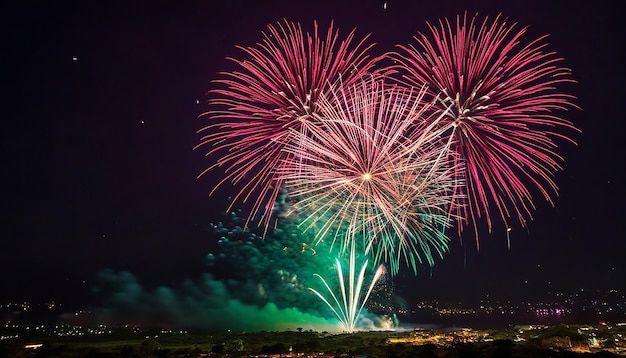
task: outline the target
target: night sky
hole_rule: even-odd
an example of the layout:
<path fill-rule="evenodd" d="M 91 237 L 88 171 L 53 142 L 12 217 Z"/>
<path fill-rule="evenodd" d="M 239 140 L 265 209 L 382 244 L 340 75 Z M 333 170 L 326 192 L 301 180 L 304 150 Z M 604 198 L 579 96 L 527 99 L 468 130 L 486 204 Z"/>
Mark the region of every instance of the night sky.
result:
<path fill-rule="evenodd" d="M 430 271 L 422 270 L 417 278 L 408 270 L 396 278 L 396 290 L 410 303 L 426 298 L 476 299 L 487 292 L 522 299 L 540 298 L 548 292 L 605 289 L 626 290 L 626 256 L 624 150 L 625 47 L 620 2 L 564 1 L 386 1 L 346 1 L 225 1 L 77 2 L 18 1 L 2 7 L 2 110 L 0 189 L 0 301 L 51 299 L 88 303 L 96 273 L 104 269 L 133 272 L 146 286 L 175 285 L 187 278 L 198 278 L 206 269 L 206 254 L 215 244 L 210 238 L 209 223 L 219 221 L 230 194 L 228 186 L 212 197 L 207 195 L 222 174 L 216 171 L 197 179 L 197 175 L 216 160 L 193 148 L 201 139 L 196 132 L 208 122 L 197 116 L 208 109 L 206 95 L 217 72 L 233 70 L 233 64 L 224 58 L 242 56 L 236 45 L 250 46 L 259 41 L 267 24 L 285 19 L 299 22 L 309 31 L 316 19 L 324 29 L 332 19 L 344 35 L 356 27 L 358 38 L 372 32 L 376 55 L 393 49 L 394 44 L 410 42 L 417 31 L 427 31 L 426 23 L 464 13 L 496 16 L 499 12 L 523 26 L 530 25 L 526 41 L 549 33 L 549 49 L 562 56 L 579 84 L 565 89 L 578 97 L 579 109 L 562 114 L 582 130 L 582 134 L 570 133 L 579 145 L 564 144 L 559 150 L 565 159 L 564 170 L 555 177 L 561 191 L 555 209 L 538 198 L 534 221 L 526 228 L 512 226 L 510 251 L 507 247 L 504 227 L 496 227 L 492 235 L 483 229 L 478 252 L 471 232 L 462 242 L 452 233 L 451 252 Z"/>

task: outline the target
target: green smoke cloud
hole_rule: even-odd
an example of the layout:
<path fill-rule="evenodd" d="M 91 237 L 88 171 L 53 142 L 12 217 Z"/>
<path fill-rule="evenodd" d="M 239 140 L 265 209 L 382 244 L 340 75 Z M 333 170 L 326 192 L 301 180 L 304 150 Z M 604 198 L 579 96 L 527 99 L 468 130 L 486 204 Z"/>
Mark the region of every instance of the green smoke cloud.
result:
<path fill-rule="evenodd" d="M 100 306 L 95 310 L 99 323 L 118 324 L 132 323 L 155 326 L 242 331 L 281 330 L 300 328 L 331 332 L 341 330 L 340 325 L 326 305 L 307 288 L 311 287 L 320 288 L 321 283 L 314 273 L 324 276 L 331 286 L 337 285 L 335 262 L 336 254 L 323 245 L 311 246 L 312 234 L 303 233 L 293 221 L 283 218 L 278 227 L 265 237 L 253 230 L 243 230 L 244 220 L 232 212 L 223 221 L 212 225 L 212 239 L 218 242 L 217 248 L 207 255 L 208 273 L 196 280 L 186 280 L 176 287 L 159 287 L 147 290 L 131 272 L 100 271 L 96 291 L 101 300 Z M 374 327 L 379 318 L 366 312 L 360 324 Z"/>
<path fill-rule="evenodd" d="M 233 297 L 222 282 L 216 280 L 208 273 L 199 281 L 186 280 L 179 288 L 159 287 L 153 290 L 146 290 L 132 273 L 104 270 L 98 275 L 101 283 L 100 289 L 111 291 L 104 294 L 106 298 L 100 307 L 94 311 L 98 322 L 109 324 L 137 324 L 148 326 L 204 329 L 221 331 L 230 330 L 238 332 L 245 331 L 276 331 L 300 328 L 331 332 L 339 330 L 338 321 L 302 312 L 296 308 L 280 308 L 270 302 L 260 306 L 247 304 Z"/>

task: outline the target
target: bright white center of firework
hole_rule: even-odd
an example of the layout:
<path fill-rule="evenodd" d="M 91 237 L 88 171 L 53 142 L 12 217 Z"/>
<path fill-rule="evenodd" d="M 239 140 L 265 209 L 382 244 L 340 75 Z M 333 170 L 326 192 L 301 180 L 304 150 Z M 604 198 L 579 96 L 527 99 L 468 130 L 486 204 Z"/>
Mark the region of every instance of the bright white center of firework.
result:
<path fill-rule="evenodd" d="M 362 180 L 365 181 L 369 181 L 371 178 L 371 174 L 369 173 L 364 173 L 362 176 Z"/>

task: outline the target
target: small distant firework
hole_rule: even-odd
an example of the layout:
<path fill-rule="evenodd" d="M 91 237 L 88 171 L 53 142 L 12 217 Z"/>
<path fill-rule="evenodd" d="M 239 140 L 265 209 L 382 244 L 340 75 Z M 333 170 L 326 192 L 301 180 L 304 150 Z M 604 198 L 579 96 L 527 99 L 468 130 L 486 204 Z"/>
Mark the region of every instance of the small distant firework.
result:
<path fill-rule="evenodd" d="M 321 275 L 316 274 L 330 294 L 332 301 L 328 299 L 318 291 L 312 288 L 308 288 L 319 297 L 331 310 L 343 325 L 346 332 L 351 333 L 355 331 L 361 313 L 375 285 L 384 272 L 384 268 L 382 265 L 377 268 L 371 282 L 365 291 L 363 286 L 368 262 L 366 259 L 357 276 L 356 271 L 355 247 L 353 244 L 350 251 L 348 274 L 347 282 L 346 282 L 339 259 L 336 260 L 336 265 L 341 296 L 341 302 L 327 282 Z"/>
<path fill-rule="evenodd" d="M 558 190 L 552 175 L 561 168 L 559 163 L 562 159 L 556 152 L 557 145 L 554 138 L 571 140 L 558 130 L 577 130 L 572 123 L 557 116 L 554 112 L 574 107 L 573 96 L 557 91 L 556 85 L 572 82 L 569 69 L 560 67 L 561 59 L 552 52 L 546 52 L 545 36 L 526 44 L 521 40 L 527 28 L 516 30 L 516 24 L 508 24 L 499 16 L 491 23 L 487 18 L 480 24 L 474 16 L 469 23 L 466 14 L 452 24 L 447 20 L 439 21 L 439 26 L 429 25 L 431 37 L 420 33 L 415 39 L 418 45 L 398 46 L 400 51 L 391 54 L 402 76 L 401 82 L 415 86 L 427 85 L 431 97 L 441 96 L 444 107 L 450 109 L 441 121 L 442 126 L 452 128 L 445 134 L 456 139 L 452 144 L 452 152 L 458 155 L 457 159 L 466 169 L 467 185 L 456 190 L 467 198 L 467 205 L 455 206 L 460 231 L 464 225 L 471 223 L 477 233 L 476 221 L 484 215 L 491 231 L 492 219 L 489 205 L 494 205 L 507 228 L 513 216 L 524 226 L 534 210 L 531 189 L 537 189 L 545 199 L 552 204 L 551 195 Z"/>
<path fill-rule="evenodd" d="M 292 130 L 298 132 L 302 124 L 310 120 L 312 113 L 316 110 L 318 98 L 329 91 L 330 87 L 341 78 L 345 84 L 350 84 L 372 70 L 377 59 L 370 58 L 366 53 L 373 45 L 366 44 L 367 37 L 356 43 L 354 30 L 341 42 L 332 22 L 324 39 L 321 35 L 315 22 L 313 35 L 304 33 L 300 25 L 286 21 L 268 26 L 262 42 L 250 47 L 239 47 L 249 58 L 245 60 L 229 58 L 240 68 L 236 71 L 219 73 L 223 78 L 213 81 L 223 87 L 208 92 L 216 97 L 210 99 L 211 110 L 203 115 L 217 121 L 199 130 L 204 136 L 196 147 L 210 146 L 207 155 L 216 153 L 222 156 L 200 175 L 216 167 L 225 166 L 227 173 L 213 191 L 228 181 L 242 186 L 231 205 L 252 200 L 252 215 L 267 226 L 281 182 L 274 174 L 276 168 L 289 159 L 290 153 L 282 151 L 283 143 L 289 143 Z"/>

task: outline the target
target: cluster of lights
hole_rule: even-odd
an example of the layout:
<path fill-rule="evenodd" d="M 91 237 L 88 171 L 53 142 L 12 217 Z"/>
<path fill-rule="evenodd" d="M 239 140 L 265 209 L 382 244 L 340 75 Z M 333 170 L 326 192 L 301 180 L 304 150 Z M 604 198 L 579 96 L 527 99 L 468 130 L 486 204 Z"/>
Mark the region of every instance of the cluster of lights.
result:
<path fill-rule="evenodd" d="M 565 309 L 561 308 L 539 308 L 534 310 L 537 316 L 562 316 L 567 312 Z"/>
<path fill-rule="evenodd" d="M 188 332 L 189 331 L 183 330 L 179 330 L 165 329 L 161 329 L 160 332 L 160 334 L 187 334 Z"/>
<path fill-rule="evenodd" d="M 11 302 L 0 304 L 0 309 L 21 311 L 25 312 L 29 311 L 35 307 L 43 307 L 49 310 L 59 309 L 62 305 L 54 301 L 46 302 L 37 304 L 33 306 L 29 301 L 16 302 L 18 303 Z"/>
<path fill-rule="evenodd" d="M 441 303 L 435 300 L 418 302 L 411 313 L 415 313 L 419 310 L 429 310 L 438 315 L 465 315 L 492 314 L 511 315 L 521 313 L 531 314 L 540 317 L 561 317 L 578 312 L 592 312 L 598 316 L 611 315 L 615 317 L 626 316 L 626 297 L 617 290 L 613 289 L 606 292 L 597 291 L 593 296 L 592 292 L 582 291 L 576 292 L 569 295 L 559 292 L 553 295 L 557 298 L 553 301 L 523 302 L 518 305 L 514 304 L 509 300 L 502 303 L 497 300 L 482 300 L 478 306 L 464 305 L 460 302 L 455 305 Z"/>

